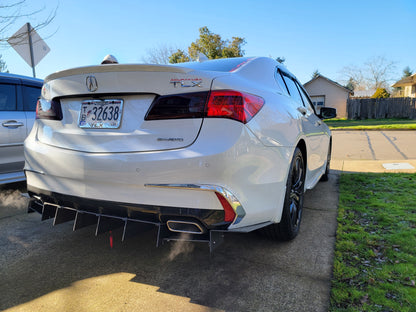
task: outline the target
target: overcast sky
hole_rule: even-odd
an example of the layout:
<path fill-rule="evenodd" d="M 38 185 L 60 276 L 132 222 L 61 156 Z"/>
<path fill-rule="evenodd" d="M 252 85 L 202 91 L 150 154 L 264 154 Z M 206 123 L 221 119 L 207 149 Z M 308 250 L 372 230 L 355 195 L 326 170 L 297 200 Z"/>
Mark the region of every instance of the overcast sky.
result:
<path fill-rule="evenodd" d="M 388 60 L 396 62 L 396 73 L 394 78 L 400 79 L 403 68 L 408 66 L 416 72 L 416 0 L 359 0 L 340 1 L 332 0 L 291 1 L 275 0 L 239 1 L 215 0 L 203 1 L 171 0 L 155 1 L 130 0 L 126 1 L 86 0 L 26 0 L 25 12 L 46 8 L 34 19 L 20 19 L 8 29 L 6 35 L 11 35 L 28 21 L 35 25 L 58 6 L 55 21 L 38 33 L 45 38 L 52 34 L 46 41 L 51 50 L 36 68 L 37 77 L 44 78 L 49 74 L 63 69 L 100 63 L 105 54 L 112 54 L 117 57 L 120 63 L 141 63 L 150 49 L 164 45 L 185 49 L 198 38 L 200 27 L 206 26 L 213 32 L 221 35 L 223 39 L 230 39 L 234 36 L 244 37 L 248 43 L 244 46 L 245 56 L 259 56 L 284 57 L 286 66 L 304 83 L 308 81 L 316 69 L 328 78 L 339 81 L 343 78 L 340 72 L 343 67 L 352 65 L 361 66 L 371 58 L 382 56 Z M 33 71 L 12 48 L 1 48 L 0 53 L 10 72 L 31 76 Z"/>

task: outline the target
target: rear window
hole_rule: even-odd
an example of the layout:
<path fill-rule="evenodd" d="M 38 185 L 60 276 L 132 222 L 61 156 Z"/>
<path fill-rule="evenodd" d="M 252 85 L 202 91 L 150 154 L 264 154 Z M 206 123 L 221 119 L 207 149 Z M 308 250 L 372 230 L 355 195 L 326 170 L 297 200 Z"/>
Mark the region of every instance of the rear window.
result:
<path fill-rule="evenodd" d="M 15 111 L 16 109 L 16 85 L 0 84 L 0 111 Z"/>
<path fill-rule="evenodd" d="M 250 62 L 254 58 L 241 57 L 243 58 L 229 58 L 213 60 L 202 62 L 198 62 L 180 63 L 173 65 L 176 66 L 190 68 L 196 70 L 213 71 L 226 72 L 230 72 L 236 70 Z"/>
<path fill-rule="evenodd" d="M 28 86 L 22 86 L 23 90 L 24 111 L 35 111 L 36 109 L 36 104 L 38 99 L 41 94 L 41 88 L 34 87 Z"/>

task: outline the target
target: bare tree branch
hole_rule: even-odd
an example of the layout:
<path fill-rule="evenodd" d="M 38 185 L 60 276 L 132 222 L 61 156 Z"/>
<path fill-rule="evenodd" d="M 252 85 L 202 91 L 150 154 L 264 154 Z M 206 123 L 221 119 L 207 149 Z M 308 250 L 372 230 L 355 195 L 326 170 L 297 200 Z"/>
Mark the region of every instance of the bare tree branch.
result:
<path fill-rule="evenodd" d="M 0 5 L 0 47 L 6 47 L 9 45 L 7 41 L 11 36 L 6 34 L 12 26 L 16 25 L 18 21 L 23 18 L 31 18 L 46 10 L 46 8 L 44 7 L 34 11 L 28 12 L 24 12 L 23 9 L 26 0 L 21 0 L 8 4 L 4 4 Z M 32 26 L 32 30 L 36 32 L 46 27 L 53 21 L 57 13 L 58 5 L 54 10 L 50 11 L 49 15 L 42 21 Z M 13 38 L 16 39 L 26 36 L 26 34 L 21 35 Z M 49 38 L 56 33 L 56 31 L 49 35 L 45 39 Z"/>
<path fill-rule="evenodd" d="M 149 49 L 146 50 L 147 54 L 147 56 L 142 58 L 142 61 L 146 63 L 155 64 L 169 64 L 169 57 L 178 50 L 178 48 L 164 44 L 161 44 L 153 48 Z"/>
<path fill-rule="evenodd" d="M 396 68 L 396 62 L 388 60 L 383 56 L 379 56 L 371 58 L 360 67 L 355 65 L 346 66 L 339 72 L 343 77 L 342 81 L 346 83 L 354 84 L 354 90 L 367 90 L 371 89 L 384 88 L 389 89 L 390 84 L 393 80 L 392 77 Z"/>

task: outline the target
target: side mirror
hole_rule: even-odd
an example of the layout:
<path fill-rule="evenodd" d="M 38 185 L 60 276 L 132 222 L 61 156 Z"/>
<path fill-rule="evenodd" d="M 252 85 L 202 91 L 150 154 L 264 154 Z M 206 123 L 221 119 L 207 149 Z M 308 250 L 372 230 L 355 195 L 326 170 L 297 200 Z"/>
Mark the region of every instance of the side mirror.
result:
<path fill-rule="evenodd" d="M 337 116 L 335 108 L 327 107 L 321 107 L 320 110 L 320 114 L 317 116 L 321 119 L 328 119 L 335 118 Z"/>

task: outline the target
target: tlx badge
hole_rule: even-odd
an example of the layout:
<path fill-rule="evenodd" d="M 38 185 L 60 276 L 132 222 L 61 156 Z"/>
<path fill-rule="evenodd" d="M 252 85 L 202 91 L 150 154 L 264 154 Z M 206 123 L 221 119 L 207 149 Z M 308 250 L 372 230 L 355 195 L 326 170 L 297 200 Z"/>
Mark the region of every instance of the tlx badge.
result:
<path fill-rule="evenodd" d="M 189 87 L 203 87 L 201 86 L 202 82 L 202 79 L 198 78 L 193 78 L 195 79 L 172 79 L 171 78 L 170 83 L 174 85 L 175 88 L 179 86 L 182 87 L 186 88 Z"/>

